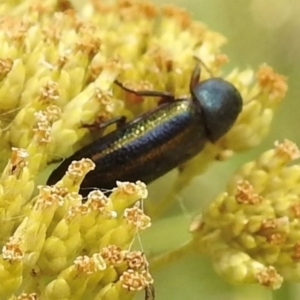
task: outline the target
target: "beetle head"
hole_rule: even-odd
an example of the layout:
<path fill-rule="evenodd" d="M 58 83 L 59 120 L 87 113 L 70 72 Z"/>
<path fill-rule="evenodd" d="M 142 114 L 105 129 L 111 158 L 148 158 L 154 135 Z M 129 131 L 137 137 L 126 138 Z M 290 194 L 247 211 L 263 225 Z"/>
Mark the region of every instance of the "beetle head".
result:
<path fill-rule="evenodd" d="M 220 78 L 213 78 L 197 83 L 192 89 L 192 99 L 196 106 L 200 108 L 204 121 L 208 137 L 212 142 L 216 141 L 224 135 L 233 125 L 242 109 L 242 98 L 238 90 L 230 83 Z"/>

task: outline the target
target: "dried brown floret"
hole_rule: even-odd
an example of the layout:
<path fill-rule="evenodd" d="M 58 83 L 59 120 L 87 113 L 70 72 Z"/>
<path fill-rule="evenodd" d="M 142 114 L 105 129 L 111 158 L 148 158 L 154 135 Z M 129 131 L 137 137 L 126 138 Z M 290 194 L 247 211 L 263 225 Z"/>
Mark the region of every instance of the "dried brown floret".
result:
<path fill-rule="evenodd" d="M 73 161 L 69 167 L 67 173 L 67 174 L 71 179 L 74 183 L 78 183 L 77 182 L 82 180 L 86 173 L 87 173 L 95 168 L 95 164 L 89 159 L 83 159 L 79 161 Z"/>
<path fill-rule="evenodd" d="M 119 247 L 115 245 L 110 245 L 101 249 L 101 254 L 104 259 L 110 262 L 110 264 L 115 265 L 121 264 L 124 261 L 125 257 L 125 252 Z"/>
<path fill-rule="evenodd" d="M 263 198 L 254 191 L 253 187 L 250 183 L 250 182 L 243 180 L 239 180 L 241 181 L 237 182 L 237 191 L 235 197 L 236 201 L 241 204 L 245 204 L 256 205 L 262 202 Z"/>
<path fill-rule="evenodd" d="M 51 102 L 56 100 L 59 98 L 60 94 L 58 90 L 58 83 L 54 81 L 50 80 L 41 88 L 40 98 L 43 102 L 48 103 L 50 104 Z"/>
<path fill-rule="evenodd" d="M 17 177 L 19 177 L 21 174 L 24 168 L 24 167 L 28 165 L 28 152 L 24 149 L 17 148 L 13 147 L 12 149 L 11 158 L 10 160 L 7 168 L 8 172 L 9 175 L 13 175 Z"/>
<path fill-rule="evenodd" d="M 94 210 L 98 210 L 102 211 L 105 210 L 109 200 L 105 195 L 104 193 L 99 190 L 95 190 L 95 191 L 90 192 L 88 196 L 88 205 L 94 209 Z"/>
<path fill-rule="evenodd" d="M 147 261 L 144 253 L 140 251 L 131 251 L 127 253 L 126 254 L 125 259 L 126 259 L 128 266 L 128 268 L 135 270 L 138 270 L 147 269 L 149 264 L 148 263 Z"/>
<path fill-rule="evenodd" d="M 289 140 L 285 139 L 282 143 L 278 142 L 279 141 L 275 142 L 275 148 L 278 155 L 281 156 L 285 157 L 290 161 L 296 160 L 296 159 L 300 158 L 300 151 L 297 145 Z"/>
<path fill-rule="evenodd" d="M 263 90 L 269 93 L 269 95 L 270 99 L 274 99 L 283 98 L 285 95 L 287 91 L 286 77 L 285 77 L 274 72 L 274 70 L 269 66 L 265 64 L 260 67 L 260 68 L 257 74 L 257 77 L 260 85 Z"/>
<path fill-rule="evenodd" d="M 24 254 L 20 247 L 22 243 L 19 238 L 17 238 L 11 237 L 9 241 L 5 244 L 2 250 L 2 258 L 11 262 L 23 260 Z"/>
<path fill-rule="evenodd" d="M 38 295 L 36 293 L 32 293 L 28 294 L 29 293 L 23 293 L 16 298 L 18 300 L 38 300 Z"/>
<path fill-rule="evenodd" d="M 122 287 L 130 291 L 136 291 L 141 290 L 145 288 L 145 280 L 144 276 L 139 272 L 130 269 L 126 271 L 121 275 L 120 280 L 122 283 Z"/>
<path fill-rule="evenodd" d="M 0 59 L 0 79 L 7 75 L 10 71 L 12 68 L 13 64 L 13 60 L 9 58 L 5 58 L 7 59 Z"/>
<path fill-rule="evenodd" d="M 277 272 L 275 268 L 271 266 L 269 266 L 258 272 L 256 276 L 257 278 L 257 279 L 261 285 L 275 289 L 279 287 L 280 287 L 281 283 L 282 283 L 283 279 Z"/>
<path fill-rule="evenodd" d="M 87 274 L 91 274 L 96 272 L 100 270 L 105 270 L 106 268 L 106 264 L 104 260 L 100 254 L 93 254 L 93 256 L 92 257 L 84 256 L 80 256 L 75 259 L 74 264 L 78 272 L 82 272 Z"/>
<path fill-rule="evenodd" d="M 188 28 L 192 22 L 190 15 L 185 9 L 182 9 L 172 5 L 164 5 L 162 8 L 162 12 L 164 16 L 171 18 L 173 18 L 176 20 L 176 24 L 181 27 L 182 30 L 184 30 Z"/>
<path fill-rule="evenodd" d="M 44 209 L 47 207 L 54 205 L 62 205 L 64 201 L 63 199 L 64 191 L 64 189 L 61 189 L 54 186 L 53 187 L 47 186 L 38 186 L 39 192 L 39 194 L 35 205 L 36 209 Z"/>
<path fill-rule="evenodd" d="M 132 207 L 134 208 L 129 208 L 125 209 L 124 213 L 124 217 L 125 217 L 128 223 L 133 225 L 139 229 L 143 230 L 151 226 L 151 218 L 144 214 L 143 210 L 136 206 Z"/>
<path fill-rule="evenodd" d="M 291 204 L 290 209 L 291 210 L 294 217 L 296 218 L 300 218 L 300 200 L 299 202 Z"/>

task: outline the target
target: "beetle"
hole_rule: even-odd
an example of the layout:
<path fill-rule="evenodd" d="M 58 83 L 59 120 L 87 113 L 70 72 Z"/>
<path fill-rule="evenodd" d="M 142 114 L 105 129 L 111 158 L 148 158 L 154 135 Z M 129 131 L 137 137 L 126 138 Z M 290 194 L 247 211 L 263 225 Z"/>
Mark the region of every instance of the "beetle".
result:
<path fill-rule="evenodd" d="M 116 181 L 127 181 L 134 182 L 140 180 L 148 184 L 174 168 L 182 164 L 196 155 L 202 150 L 207 142 L 215 142 L 225 134 L 233 125 L 242 109 L 242 98 L 238 90 L 229 82 L 217 77 L 200 81 L 201 69 L 198 63 L 191 74 L 189 86 L 190 97 L 176 98 L 173 94 L 163 91 L 135 91 L 128 88 L 118 81 L 114 81 L 118 86 L 127 92 L 140 96 L 161 97 L 160 105 L 149 111 L 126 123 L 125 117 L 119 117 L 108 121 L 101 126 L 103 128 L 116 122 L 117 128 L 74 153 L 73 155 L 66 159 L 53 171 L 48 180 L 47 184 L 53 184 L 62 178 L 71 162 L 83 158 L 90 158 L 96 165 L 95 170 L 87 174 L 81 185 L 80 193 L 86 196 L 91 188 L 111 189 L 116 186 Z"/>

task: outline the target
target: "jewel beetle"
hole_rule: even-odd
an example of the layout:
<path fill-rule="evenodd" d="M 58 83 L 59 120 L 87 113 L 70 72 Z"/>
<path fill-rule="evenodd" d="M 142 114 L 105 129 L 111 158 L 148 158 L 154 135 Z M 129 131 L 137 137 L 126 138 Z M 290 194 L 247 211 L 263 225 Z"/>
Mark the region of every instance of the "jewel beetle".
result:
<path fill-rule="evenodd" d="M 66 159 L 53 171 L 48 180 L 47 184 L 54 184 L 63 177 L 71 162 L 83 158 L 89 158 L 96 164 L 96 168 L 86 175 L 82 183 L 80 193 L 85 196 L 92 188 L 111 189 L 116 186 L 116 181 L 127 181 L 134 182 L 141 180 L 147 184 L 160 177 L 198 154 L 204 147 L 207 142 L 215 142 L 225 134 L 233 125 L 242 109 L 242 98 L 238 90 L 230 83 L 221 78 L 211 78 L 200 82 L 201 67 L 197 64 L 191 75 L 189 87 L 190 91 L 190 97 L 176 98 L 171 93 L 155 91 L 133 91 L 117 81 L 115 83 L 127 92 L 140 96 L 161 97 L 160 105 L 154 109 L 145 113 L 126 123 L 125 117 L 114 118 L 101 126 L 102 128 L 116 122 L 117 128 L 74 153 L 73 155 Z"/>

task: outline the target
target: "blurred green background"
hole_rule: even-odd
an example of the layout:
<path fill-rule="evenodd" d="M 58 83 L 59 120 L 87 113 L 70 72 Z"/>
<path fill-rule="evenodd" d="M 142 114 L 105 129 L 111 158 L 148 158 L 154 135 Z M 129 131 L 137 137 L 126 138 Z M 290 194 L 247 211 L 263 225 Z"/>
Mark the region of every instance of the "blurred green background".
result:
<path fill-rule="evenodd" d="M 223 190 L 231 173 L 244 162 L 254 159 L 257 155 L 273 146 L 274 141 L 288 138 L 300 145 L 300 135 L 298 130 L 300 123 L 299 113 L 300 83 L 300 0 L 294 0 L 196 0 L 174 0 L 163 4 L 175 4 L 185 8 L 192 13 L 193 18 L 206 23 L 210 28 L 223 34 L 229 40 L 223 50 L 229 57 L 230 62 L 227 66 L 228 70 L 238 66 L 241 70 L 250 67 L 256 70 L 260 64 L 265 62 L 272 66 L 277 72 L 286 75 L 289 79 L 289 90 L 286 98 L 277 112 L 269 135 L 260 146 L 246 153 L 236 156 L 228 162 L 214 165 L 202 176 L 195 179 L 191 184 L 178 198 L 184 201 L 187 214 L 177 207 L 172 213 L 170 217 L 155 222 L 152 228 L 142 238 L 144 249 L 150 249 L 154 253 L 175 247 L 190 238 L 187 230 L 189 222 L 189 216 L 201 210 L 216 195 Z M 209 261 L 199 255 L 192 255 L 166 267 L 154 274 L 157 300 L 201 299 L 226 300 L 254 299 L 259 300 L 299 299 L 300 290 L 297 284 L 286 284 L 279 291 L 273 292 L 253 285 L 249 286 L 233 287 L 227 284 L 215 274 Z M 161 198 L 161 189 L 166 190 L 166 184 L 177 175 L 173 172 L 150 186 L 150 198 L 155 199 Z M 84 0 L 74 0 L 78 5 L 83 4 Z M 159 5 L 163 3 L 156 0 Z M 143 295 L 138 298 L 143 300 Z"/>

